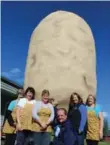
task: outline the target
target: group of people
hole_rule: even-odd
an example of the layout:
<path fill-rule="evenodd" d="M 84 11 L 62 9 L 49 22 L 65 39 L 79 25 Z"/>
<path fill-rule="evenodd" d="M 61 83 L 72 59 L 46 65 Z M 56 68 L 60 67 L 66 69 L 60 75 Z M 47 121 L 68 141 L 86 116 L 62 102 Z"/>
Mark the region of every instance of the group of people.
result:
<path fill-rule="evenodd" d="M 79 94 L 75 92 L 71 94 L 70 99 L 70 101 L 68 107 L 68 111 L 64 108 L 60 108 L 54 103 L 54 99 L 49 98 L 50 94 L 48 90 L 43 90 L 41 94 L 41 101 L 37 101 L 35 98 L 35 92 L 34 88 L 30 87 L 28 87 L 25 91 L 21 88 L 18 92 L 18 98 L 15 100 L 10 102 L 8 108 L 5 122 L 3 126 L 3 131 L 6 135 L 6 138 L 5 145 L 15 145 L 13 144 L 20 145 L 51 145 L 49 144 L 56 145 L 84 145 L 84 141 L 86 138 L 87 145 L 98 145 L 98 143 L 103 136 L 103 118 L 102 111 L 99 105 L 96 104 L 96 100 L 94 96 L 90 94 L 87 99 L 86 103 L 84 105 L 83 100 Z"/>

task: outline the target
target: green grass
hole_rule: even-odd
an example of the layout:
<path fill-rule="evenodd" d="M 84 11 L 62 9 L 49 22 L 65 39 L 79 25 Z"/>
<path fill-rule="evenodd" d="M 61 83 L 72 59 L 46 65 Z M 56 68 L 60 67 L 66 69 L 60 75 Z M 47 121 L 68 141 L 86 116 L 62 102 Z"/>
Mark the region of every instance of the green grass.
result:
<path fill-rule="evenodd" d="M 110 145 L 110 142 L 103 142 L 103 141 L 98 144 L 100 145 Z M 84 145 L 88 145 L 86 143 L 86 141 Z"/>
<path fill-rule="evenodd" d="M 99 145 L 110 145 L 110 142 L 100 142 Z"/>

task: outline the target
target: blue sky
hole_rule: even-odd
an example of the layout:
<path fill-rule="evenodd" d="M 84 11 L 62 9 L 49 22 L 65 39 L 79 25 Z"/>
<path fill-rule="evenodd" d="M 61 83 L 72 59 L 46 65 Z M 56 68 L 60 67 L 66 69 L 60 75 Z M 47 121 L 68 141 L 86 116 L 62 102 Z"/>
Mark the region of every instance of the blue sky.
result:
<path fill-rule="evenodd" d="M 1 7 L 1 36 L 2 34 L 1 41 L 1 55 L 2 53 L 1 60 L 1 65 L 2 75 L 20 84 L 23 84 L 25 67 L 27 54 L 29 45 L 29 42 L 32 32 L 39 22 L 46 16 L 50 13 L 59 10 L 63 10 L 73 12 L 84 18 L 91 28 L 95 39 L 96 44 L 97 66 L 97 82 L 98 80 L 97 89 L 97 99 L 98 103 L 102 105 L 104 111 L 109 113 L 110 115 L 110 106 L 109 108 L 110 102 L 110 2 L 74 2 L 76 1 L 70 2 L 57 2 L 59 1 L 53 2 L 23 2 L 17 1 L 19 2 L 2 2 Z"/>

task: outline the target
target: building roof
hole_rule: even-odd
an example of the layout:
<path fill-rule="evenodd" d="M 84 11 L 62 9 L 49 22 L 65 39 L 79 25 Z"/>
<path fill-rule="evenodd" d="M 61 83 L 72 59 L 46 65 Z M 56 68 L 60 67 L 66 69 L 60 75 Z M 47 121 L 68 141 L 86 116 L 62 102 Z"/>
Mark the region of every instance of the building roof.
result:
<path fill-rule="evenodd" d="M 1 82 L 3 82 L 14 87 L 18 89 L 22 88 L 24 86 L 22 86 L 11 80 L 3 76 L 1 76 Z"/>
<path fill-rule="evenodd" d="M 18 90 L 19 89 L 23 87 L 23 86 L 20 85 L 2 76 L 1 79 L 1 90 L 3 90 L 9 92 L 13 94 L 16 94 Z"/>

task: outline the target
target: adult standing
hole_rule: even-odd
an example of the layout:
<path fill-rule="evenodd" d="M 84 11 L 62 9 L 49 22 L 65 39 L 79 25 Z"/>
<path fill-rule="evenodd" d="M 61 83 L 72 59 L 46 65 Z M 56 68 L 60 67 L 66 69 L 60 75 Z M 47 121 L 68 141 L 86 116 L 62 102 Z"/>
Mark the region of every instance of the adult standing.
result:
<path fill-rule="evenodd" d="M 5 133 L 6 137 L 5 141 L 5 145 L 14 145 L 16 137 L 16 123 L 17 125 L 16 118 L 16 107 L 19 100 L 24 97 L 24 91 L 23 89 L 19 89 L 17 95 L 17 99 L 10 102 L 8 106 L 8 109 L 6 111 L 6 116 L 3 127 L 3 133 Z"/>
<path fill-rule="evenodd" d="M 51 124 L 54 118 L 54 110 L 53 105 L 49 103 L 49 96 L 50 94 L 48 90 L 43 90 L 42 93 L 42 99 L 41 101 L 37 101 L 33 109 L 33 117 L 34 121 L 33 123 L 34 139 L 35 145 L 49 145 L 51 141 L 51 138 L 52 128 Z"/>
<path fill-rule="evenodd" d="M 103 120 L 103 116 L 101 108 L 97 103 L 96 105 L 96 99 L 93 95 L 89 95 L 87 99 L 87 103 L 86 101 L 88 115 L 87 124 L 87 133 L 86 137 L 87 145 L 98 145 L 99 140 L 102 139 L 103 135 L 103 123 L 104 125 Z"/>
<path fill-rule="evenodd" d="M 75 145 L 84 145 L 84 138 L 85 128 L 87 120 L 87 112 L 86 105 L 83 104 L 83 100 L 82 99 L 78 93 L 75 92 L 71 94 L 70 99 L 68 114 L 68 119 L 70 120 L 74 130 L 75 130 L 77 136 L 77 140 Z"/>
<path fill-rule="evenodd" d="M 28 87 L 25 92 L 25 98 L 20 99 L 20 100 L 17 105 L 17 114 L 16 112 L 17 118 L 17 132 L 16 145 L 24 145 L 25 142 L 28 137 L 32 136 L 32 131 L 31 133 L 32 127 L 32 109 L 36 101 L 35 100 L 35 92 L 34 88 L 30 87 Z"/>

